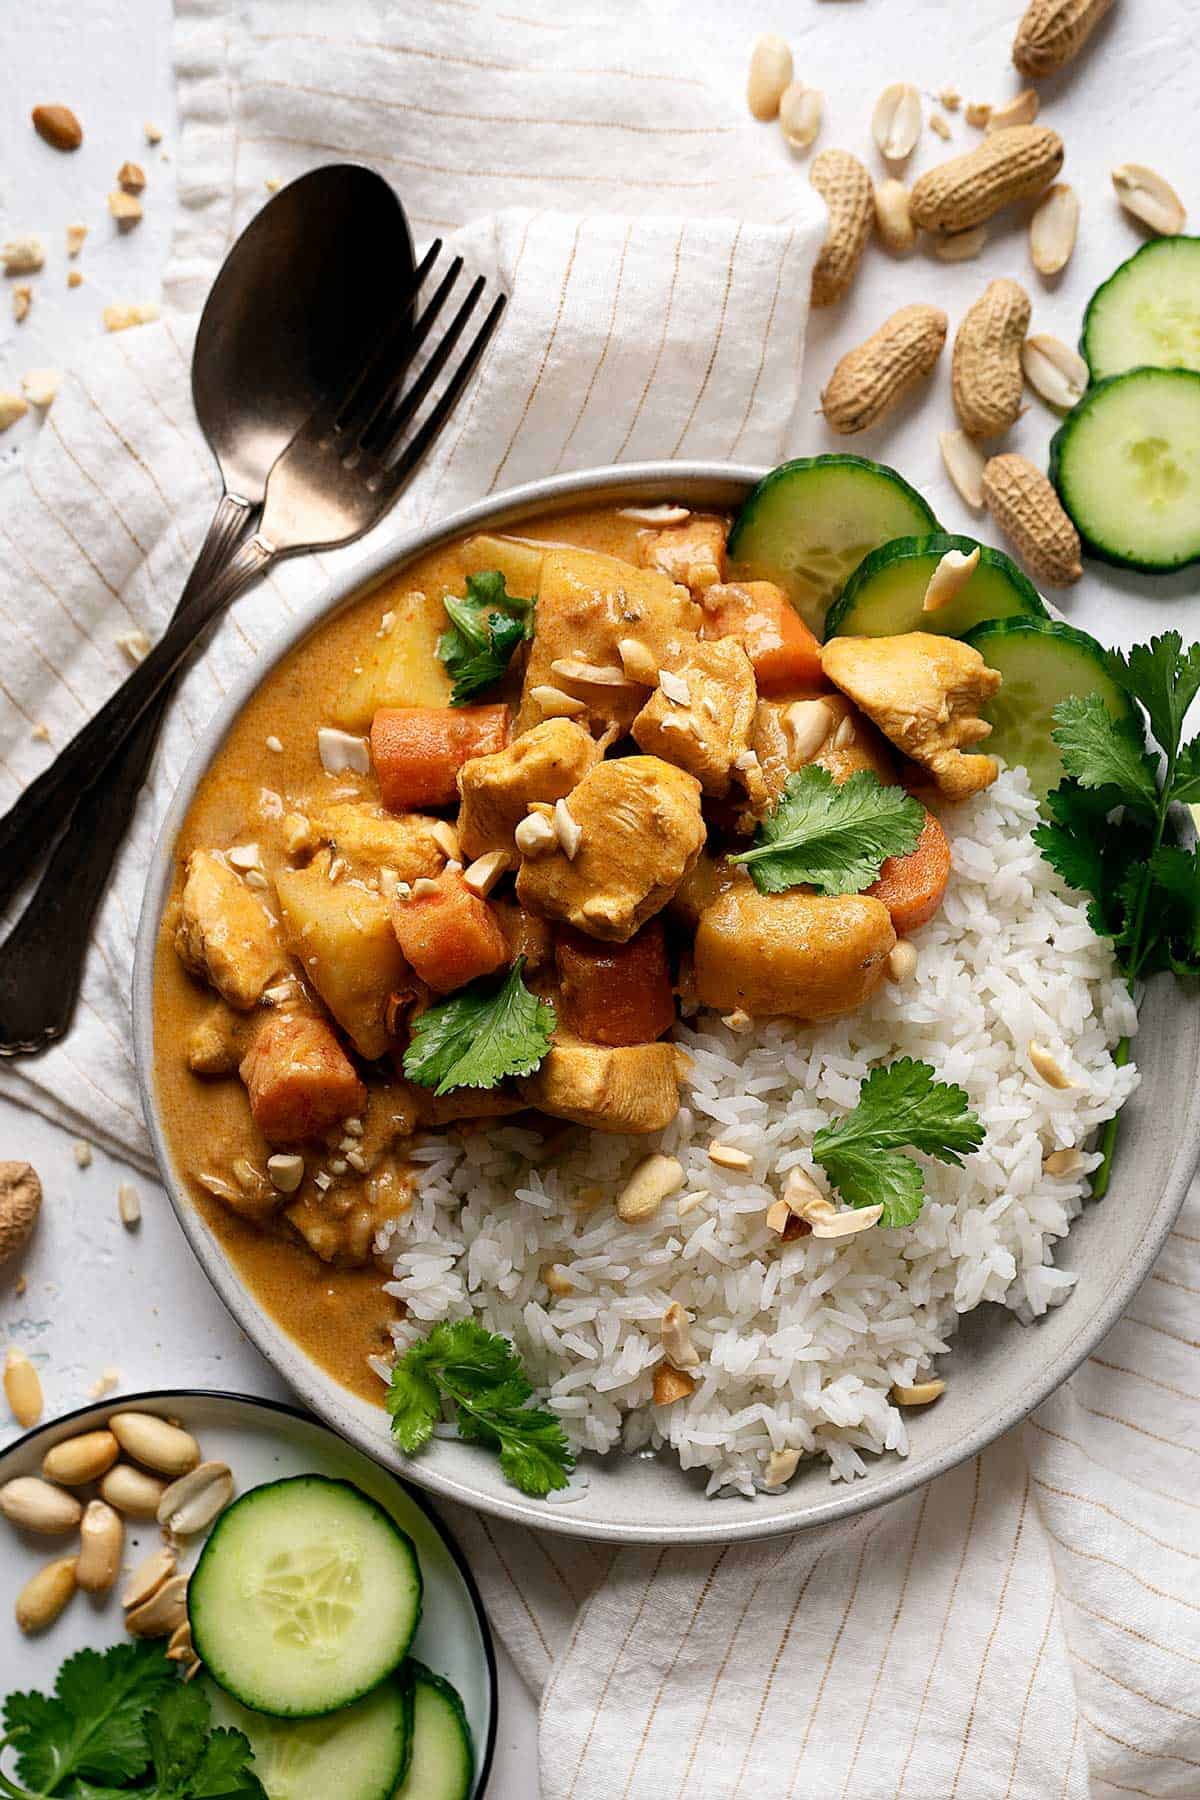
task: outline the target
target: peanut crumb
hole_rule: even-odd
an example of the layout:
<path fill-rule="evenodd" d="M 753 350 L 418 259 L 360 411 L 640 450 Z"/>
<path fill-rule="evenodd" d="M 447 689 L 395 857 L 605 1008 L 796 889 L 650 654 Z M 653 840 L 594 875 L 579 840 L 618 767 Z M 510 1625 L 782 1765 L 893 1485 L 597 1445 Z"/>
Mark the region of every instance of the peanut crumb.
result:
<path fill-rule="evenodd" d="M 66 226 L 66 241 L 68 257 L 73 258 L 78 255 L 88 234 L 88 227 L 80 222 Z"/>
<path fill-rule="evenodd" d="M 119 229 L 125 231 L 132 228 L 143 219 L 143 208 L 139 199 L 133 194 L 117 188 L 108 195 L 108 209 Z"/>
<path fill-rule="evenodd" d="M 126 160 L 117 172 L 117 180 L 120 187 L 130 194 L 139 194 L 146 188 L 146 179 L 144 171 L 139 164 Z"/>
<path fill-rule="evenodd" d="M 14 1294 L 19 1297 L 24 1295 L 27 1290 L 27 1278 L 23 1275 L 19 1275 L 14 1285 Z"/>
<path fill-rule="evenodd" d="M 93 1158 L 92 1146 L 85 1140 L 79 1139 L 74 1142 L 73 1148 L 76 1165 L 81 1169 L 85 1169 L 91 1165 Z"/>
<path fill-rule="evenodd" d="M 279 190 L 281 185 L 280 179 L 274 176 L 270 176 L 265 179 L 264 185 L 267 192 L 273 194 Z"/>
<path fill-rule="evenodd" d="M 159 316 L 159 306 L 153 302 L 142 303 L 119 303 L 106 306 L 103 313 L 103 321 L 106 329 L 112 333 L 155 321 Z"/>
<path fill-rule="evenodd" d="M 44 266 L 44 249 L 40 240 L 33 236 L 24 236 L 6 242 L 0 250 L 0 259 L 3 263 L 4 275 L 9 276 L 37 272 Z"/>
<path fill-rule="evenodd" d="M 948 121 L 940 113 L 932 113 L 929 120 L 930 129 L 938 136 L 945 141 L 949 141 L 951 137 L 951 131 Z"/>
<path fill-rule="evenodd" d="M 146 121 L 143 127 L 144 134 L 147 144 L 156 145 L 162 141 L 163 132 L 160 126 L 152 121 Z"/>
<path fill-rule="evenodd" d="M 33 290 L 31 284 L 23 283 L 15 285 L 12 291 L 12 308 L 15 322 L 22 323 L 29 313 L 32 304 Z"/>
<path fill-rule="evenodd" d="M 40 742 L 48 742 L 50 739 L 50 733 L 46 724 L 40 721 L 32 726 L 30 734 L 31 738 Z"/>
<path fill-rule="evenodd" d="M 83 284 L 83 276 L 79 270 L 74 269 L 68 272 L 67 281 L 68 288 L 73 289 L 77 288 Z"/>
<path fill-rule="evenodd" d="M 27 402 L 20 394 L 13 391 L 0 391 L 0 432 L 5 431 L 26 414 L 28 410 Z"/>
<path fill-rule="evenodd" d="M 52 367 L 30 369 L 22 378 L 22 386 L 25 396 L 36 407 L 44 409 L 49 407 L 57 396 L 62 380 L 62 371 Z"/>

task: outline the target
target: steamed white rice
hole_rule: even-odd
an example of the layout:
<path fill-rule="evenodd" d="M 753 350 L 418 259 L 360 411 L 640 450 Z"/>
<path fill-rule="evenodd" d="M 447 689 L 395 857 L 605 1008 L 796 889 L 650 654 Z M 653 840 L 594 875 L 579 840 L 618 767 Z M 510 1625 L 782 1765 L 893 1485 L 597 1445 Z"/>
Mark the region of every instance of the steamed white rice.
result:
<path fill-rule="evenodd" d="M 471 1316 L 511 1338 L 577 1447 L 600 1452 L 670 1445 L 684 1467 L 709 1470 L 709 1492 L 762 1488 L 770 1452 L 791 1448 L 827 1456 L 833 1480 L 866 1473 L 864 1454 L 907 1450 L 905 1415 L 888 1400 L 889 1388 L 929 1375 L 961 1315 L 985 1301 L 1001 1302 L 1027 1322 L 1068 1298 L 1074 1277 L 1053 1265 L 1054 1247 L 1080 1210 L 1093 1153 L 1071 1179 L 1044 1174 L 1043 1157 L 1060 1148 L 1086 1145 L 1137 1085 L 1135 1067 L 1115 1068 L 1109 1050 L 1136 1029 L 1136 1013 L 1109 950 L 1030 840 L 1038 810 L 1023 769 L 948 814 L 954 868 L 941 914 L 916 936 L 917 974 L 901 988 L 886 981 L 861 1012 L 815 1029 L 773 1019 L 742 1036 L 703 1012 L 676 1032 L 693 1061 L 679 1118 L 657 1138 L 615 1138 L 578 1129 L 548 1140 L 512 1125 L 428 1137 L 416 1147 L 417 1182 L 411 1210 L 380 1241 L 395 1261 L 389 1289 L 408 1311 L 393 1331 L 400 1350 L 436 1321 Z M 763 1217 L 791 1166 L 813 1167 L 808 1150 L 817 1129 L 853 1106 L 868 1070 L 905 1054 L 929 1061 L 942 1079 L 961 1084 L 987 1131 L 982 1149 L 958 1169 L 923 1160 L 929 1198 L 912 1228 L 867 1231 L 836 1244 L 807 1237 L 784 1246 Z M 691 1399 L 661 1409 L 650 1405 L 653 1370 L 662 1357 L 658 1322 L 672 1299 L 686 1308 L 701 1362 Z M 634 1164 L 656 1147 L 681 1159 L 687 1185 L 645 1225 L 623 1224 L 611 1203 Z M 1031 1069 L 1029 1040 L 1049 1047 L 1077 1085 L 1056 1090 Z M 709 1162 L 707 1147 L 716 1138 L 752 1153 L 752 1171 L 732 1174 Z M 562 1299 L 549 1295 L 541 1274 L 547 1263 L 563 1264 L 576 1291 Z"/>

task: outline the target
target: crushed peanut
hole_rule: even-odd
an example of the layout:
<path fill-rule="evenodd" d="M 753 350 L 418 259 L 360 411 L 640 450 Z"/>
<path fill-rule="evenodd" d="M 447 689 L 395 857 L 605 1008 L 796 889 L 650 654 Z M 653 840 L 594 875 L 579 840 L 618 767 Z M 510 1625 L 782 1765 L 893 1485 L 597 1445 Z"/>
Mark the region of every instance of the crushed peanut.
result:
<path fill-rule="evenodd" d="M 5 431 L 26 414 L 28 410 L 27 402 L 20 394 L 13 391 L 0 391 L 0 432 Z"/>
<path fill-rule="evenodd" d="M 44 247 L 36 236 L 29 235 L 8 241 L 0 249 L 0 258 L 3 264 L 3 272 L 7 276 L 38 272 L 44 265 Z"/>
<path fill-rule="evenodd" d="M 103 321 L 107 331 L 116 332 L 152 322 L 160 317 L 160 309 L 154 301 L 140 303 L 116 303 L 103 308 Z"/>
<path fill-rule="evenodd" d="M 29 370 L 22 378 L 22 387 L 26 396 L 32 404 L 41 409 L 48 408 L 57 396 L 62 380 L 62 372 L 55 368 L 47 367 Z"/>
<path fill-rule="evenodd" d="M 941 1379 L 932 1379 L 927 1381 L 910 1385 L 894 1384 L 890 1391 L 890 1397 L 897 1406 L 917 1407 L 926 1405 L 939 1398 L 946 1388 L 946 1382 Z"/>
<path fill-rule="evenodd" d="M 12 291 L 12 308 L 15 322 L 22 323 L 28 315 L 32 304 L 33 290 L 30 284 L 23 283 L 15 286 Z"/>
<path fill-rule="evenodd" d="M 121 188 L 109 192 L 107 203 L 110 214 L 121 230 L 129 230 L 143 219 L 143 208 L 139 198 Z"/>
<path fill-rule="evenodd" d="M 119 635 L 115 640 L 116 647 L 135 665 L 143 661 L 151 647 L 150 639 L 144 631 L 136 630 Z"/>
<path fill-rule="evenodd" d="M 128 1229 L 133 1229 L 139 1224 L 142 1215 L 140 1195 L 137 1189 L 131 1182 L 121 1182 L 118 1189 L 118 1211 L 121 1222 Z"/>
<path fill-rule="evenodd" d="M 74 1157 L 77 1167 L 82 1170 L 88 1168 L 93 1160 L 93 1153 L 91 1145 L 85 1140 L 77 1139 L 73 1147 Z"/>
<path fill-rule="evenodd" d="M 66 226 L 66 243 L 68 258 L 74 258 L 79 254 L 88 233 L 88 227 L 80 222 Z"/>

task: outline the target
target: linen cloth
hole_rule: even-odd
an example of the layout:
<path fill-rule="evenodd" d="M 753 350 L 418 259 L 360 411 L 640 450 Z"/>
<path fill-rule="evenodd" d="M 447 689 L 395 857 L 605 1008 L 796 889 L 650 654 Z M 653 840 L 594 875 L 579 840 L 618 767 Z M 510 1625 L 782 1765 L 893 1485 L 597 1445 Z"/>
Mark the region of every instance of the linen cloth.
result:
<path fill-rule="evenodd" d="M 767 462 L 812 448 L 816 382 L 800 382 L 808 275 L 822 227 L 803 182 L 781 183 L 778 138 L 749 123 L 724 70 L 745 58 L 745 28 L 716 6 L 638 8 L 636 42 L 616 0 L 583 11 L 515 0 L 522 13 L 455 0 L 339 7 L 226 0 L 178 0 L 180 219 L 163 323 L 101 342 L 67 383 L 24 470 L 0 489 L 0 610 L 5 638 L 0 804 L 8 805 L 53 747 L 68 738 L 124 671 L 119 634 L 160 630 L 200 541 L 217 488 L 190 408 L 187 368 L 194 317 L 226 248 L 274 181 L 336 156 L 361 156 L 397 181 L 419 237 L 452 231 L 466 258 L 513 295 L 504 327 L 436 455 L 382 531 L 439 514 L 493 489 L 555 470 L 641 456 L 708 455 Z M 489 1609 L 532 1689 L 542 1693 L 541 1790 L 546 1800 L 811 1799 L 924 1800 L 1200 1794 L 1200 1610 L 1195 1523 L 1200 1206 L 1194 1196 L 1157 1270 L 1103 1348 L 1025 1427 L 915 1496 L 850 1524 L 755 1547 L 608 1551 L 448 1509 L 482 1582 Z M 183 685 L 97 928 L 78 1021 L 69 1041 L 38 1060 L 0 1069 L 3 1090 L 146 1161 L 126 1019 L 133 940 L 149 847 L 194 739 L 234 679 L 322 580 L 362 553 L 360 547 L 283 566 L 243 598 Z"/>

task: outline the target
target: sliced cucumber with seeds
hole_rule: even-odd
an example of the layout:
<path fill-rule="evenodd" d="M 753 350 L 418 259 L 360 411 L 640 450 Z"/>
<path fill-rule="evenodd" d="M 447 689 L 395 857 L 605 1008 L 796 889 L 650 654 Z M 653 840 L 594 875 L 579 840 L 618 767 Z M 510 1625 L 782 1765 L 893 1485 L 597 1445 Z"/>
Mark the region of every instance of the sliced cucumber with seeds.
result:
<path fill-rule="evenodd" d="M 1200 370 L 1200 237 L 1164 237 L 1148 243 L 1118 268 L 1093 295 L 1086 312 L 1080 346 L 1095 382 L 1143 366 Z"/>
<path fill-rule="evenodd" d="M 414 1696 L 412 1755 L 407 1777 L 395 1791 L 394 1800 L 469 1800 L 474 1780 L 475 1758 L 470 1730 L 460 1697 L 452 1685 L 413 1657 L 406 1666 L 413 1682 Z"/>
<path fill-rule="evenodd" d="M 1046 616 L 1046 607 L 1028 579 L 1006 555 L 963 536 L 938 534 L 897 539 L 870 553 L 851 576 L 840 599 L 831 606 L 826 623 L 826 638 L 839 635 L 890 636 L 918 630 L 959 638 L 981 621 L 1010 616 Z M 963 588 L 947 605 L 929 614 L 922 610 L 926 589 L 942 557 L 953 550 L 967 556 L 978 547 L 980 562 Z"/>
<path fill-rule="evenodd" d="M 212 1683 L 208 1684 L 214 1725 L 239 1730 L 249 1739 L 253 1753 L 253 1770 L 270 1800 L 314 1800 L 315 1796 L 337 1796 L 339 1800 L 391 1800 L 410 1764 L 413 1730 L 413 1683 L 397 1674 L 348 1707 L 315 1719 L 276 1719 L 242 1706 Z"/>
<path fill-rule="evenodd" d="M 772 580 L 784 588 L 806 624 L 822 636 L 826 612 L 864 556 L 885 542 L 910 534 L 926 535 L 937 529 L 937 521 L 923 498 L 895 470 L 853 455 L 833 454 L 787 462 L 763 479 L 746 499 L 727 542 L 732 578 Z"/>
<path fill-rule="evenodd" d="M 1070 695 L 1099 694 L 1113 717 L 1138 719 L 1133 704 L 1111 674 L 1107 650 L 1087 633 L 1050 618 L 1010 618 L 980 624 L 965 639 L 1003 679 L 1002 686 L 982 710 L 982 716 L 993 725 L 992 735 L 978 748 L 1001 758 L 1010 766 L 1024 766 L 1038 795 L 1044 795 L 1064 779 L 1060 754 L 1052 739 L 1054 706 Z"/>
<path fill-rule="evenodd" d="M 1200 559 L 1200 372 L 1139 368 L 1094 385 L 1068 416 L 1051 443 L 1051 477 L 1086 547 L 1101 560 L 1148 572 L 1170 571 Z"/>
<path fill-rule="evenodd" d="M 310 1717 L 332 1712 L 366 1695 L 396 1669 L 408 1650 L 421 1615 L 422 1578 L 413 1542 L 382 1507 L 349 1482 L 308 1474 L 251 1489 L 223 1513 L 206 1544 L 188 1585 L 188 1609 L 196 1651 L 214 1680 L 248 1708 L 283 1717 Z"/>

